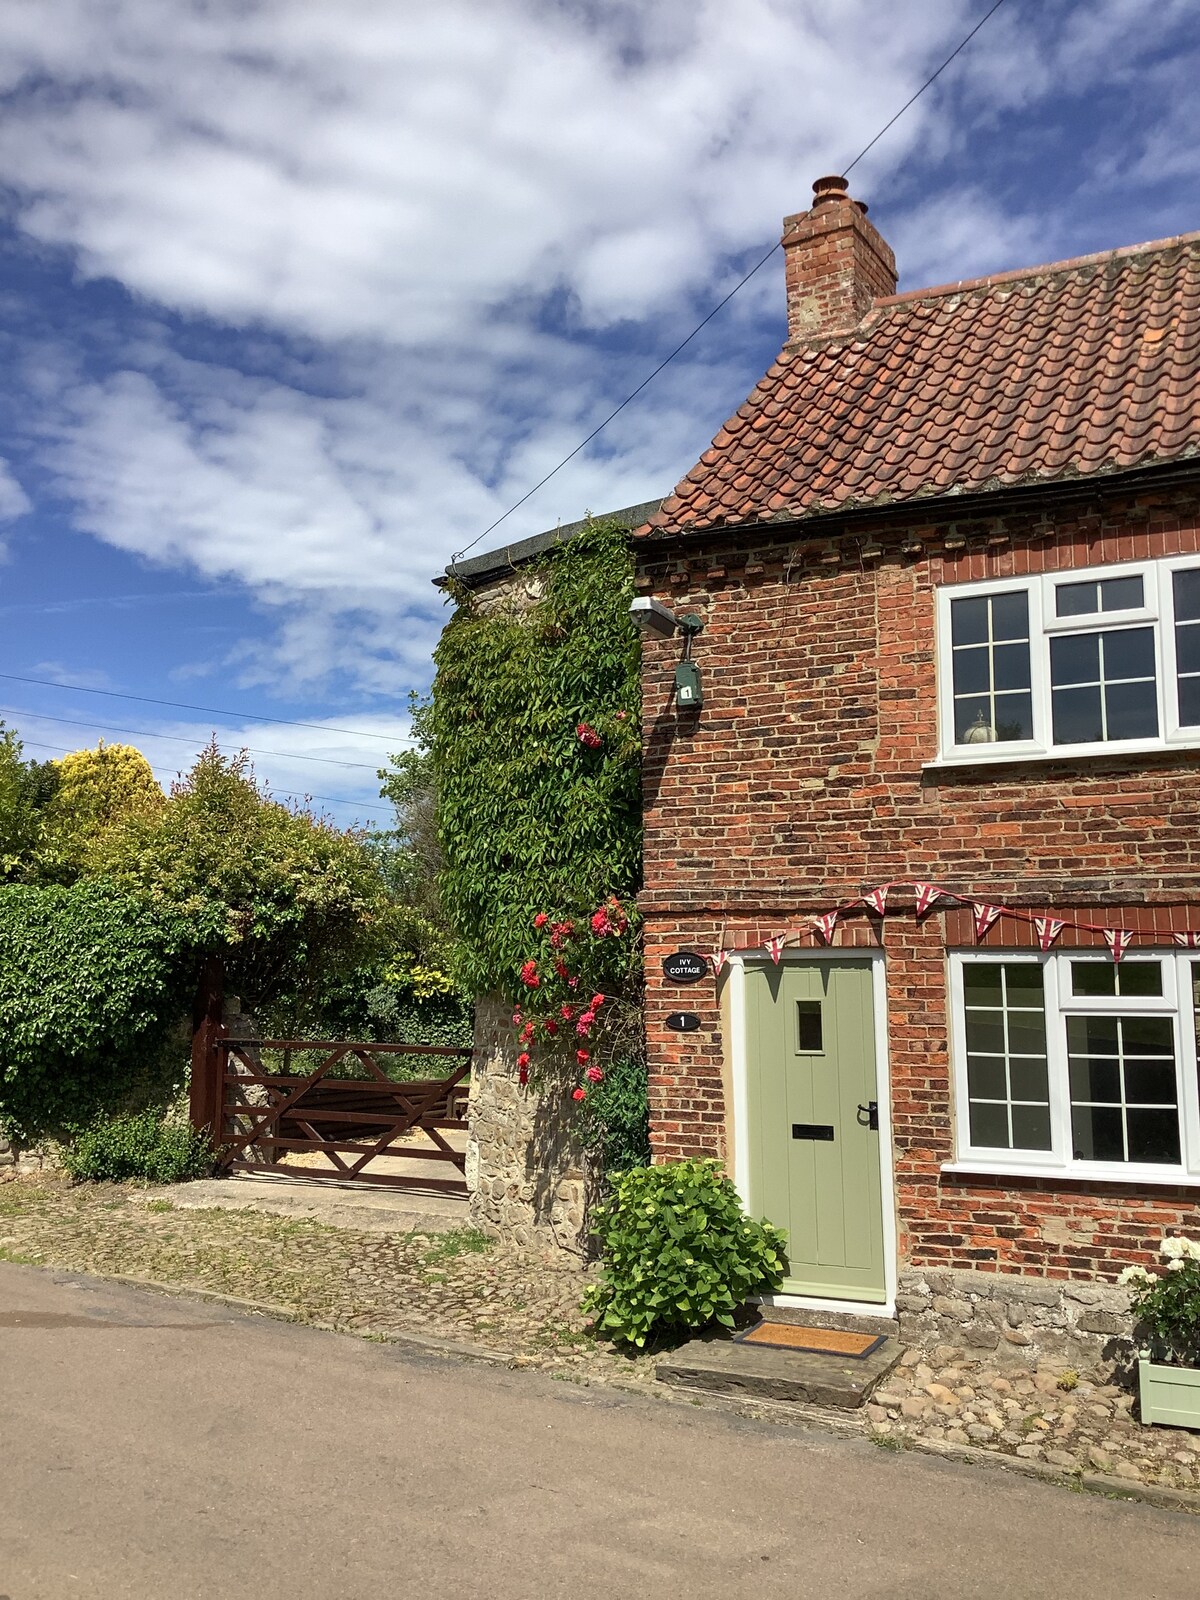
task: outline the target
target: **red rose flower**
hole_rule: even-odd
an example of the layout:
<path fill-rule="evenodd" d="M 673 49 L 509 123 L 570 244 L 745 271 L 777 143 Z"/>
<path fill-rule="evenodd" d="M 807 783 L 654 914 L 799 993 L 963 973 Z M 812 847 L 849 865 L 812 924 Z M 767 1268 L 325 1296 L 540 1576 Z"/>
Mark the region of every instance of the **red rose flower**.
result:
<path fill-rule="evenodd" d="M 576 733 L 579 741 L 587 750 L 596 750 L 601 748 L 603 742 L 601 737 L 587 722 L 582 722 L 576 725 Z"/>
<path fill-rule="evenodd" d="M 528 987 L 538 987 L 540 983 L 535 960 L 527 960 L 521 970 L 521 981 Z"/>
<path fill-rule="evenodd" d="M 561 1007 L 561 1015 L 564 1020 L 569 1021 L 573 1020 L 575 1016 L 575 1007 L 564 1003 Z"/>
<path fill-rule="evenodd" d="M 529 1067 L 531 1057 L 527 1052 L 523 1052 L 517 1056 L 517 1064 L 519 1068 L 523 1070 Z"/>
<path fill-rule="evenodd" d="M 593 934 L 599 937 L 607 934 L 610 930 L 609 918 L 607 912 L 604 908 L 600 908 L 590 919 L 590 923 Z"/>
<path fill-rule="evenodd" d="M 574 1101 L 579 1102 L 584 1101 L 587 1096 L 587 1091 L 581 1087 L 577 1087 L 573 1092 L 572 1097 Z"/>
<path fill-rule="evenodd" d="M 543 912 L 539 912 L 533 919 L 533 926 L 538 929 L 542 928 L 549 919 L 547 913 Z"/>
<path fill-rule="evenodd" d="M 560 978 L 566 980 L 570 975 L 565 963 L 560 959 L 556 959 L 554 963 L 555 971 Z"/>
<path fill-rule="evenodd" d="M 544 1024 L 546 1033 L 551 1037 L 556 1036 L 558 1031 L 558 1023 L 552 1018 L 546 1020 Z"/>
<path fill-rule="evenodd" d="M 586 1078 L 593 1084 L 597 1084 L 603 1081 L 604 1075 L 602 1069 L 596 1066 L 589 1066 L 585 1074 Z"/>
<path fill-rule="evenodd" d="M 576 1050 L 576 1060 L 579 1065 L 584 1065 L 589 1061 L 590 1057 L 589 1052 L 583 1049 Z"/>
<path fill-rule="evenodd" d="M 600 1009 L 604 1002 L 605 998 L 604 994 L 596 994 L 590 999 L 589 1008 L 593 1013 Z"/>
<path fill-rule="evenodd" d="M 528 1043 L 534 1038 L 535 1032 L 535 1026 L 533 1022 L 527 1022 L 521 1032 L 520 1036 L 523 1043 Z"/>

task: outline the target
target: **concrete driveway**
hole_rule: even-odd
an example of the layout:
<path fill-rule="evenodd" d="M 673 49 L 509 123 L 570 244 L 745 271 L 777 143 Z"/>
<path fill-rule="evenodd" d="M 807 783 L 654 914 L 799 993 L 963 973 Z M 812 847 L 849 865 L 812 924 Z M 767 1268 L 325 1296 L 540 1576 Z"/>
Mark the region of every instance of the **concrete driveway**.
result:
<path fill-rule="evenodd" d="M 522 1600 L 532 1597 L 884 1597 L 888 1600 L 1034 1599 L 1193 1600 L 1200 1591 L 1200 1520 L 828 1437 L 561 1383 L 529 1373 L 416 1358 L 398 1349 L 54 1272 L 0 1263 L 0 1599 L 17 1600 L 242 1600 L 388 1600 L 430 1596 Z"/>

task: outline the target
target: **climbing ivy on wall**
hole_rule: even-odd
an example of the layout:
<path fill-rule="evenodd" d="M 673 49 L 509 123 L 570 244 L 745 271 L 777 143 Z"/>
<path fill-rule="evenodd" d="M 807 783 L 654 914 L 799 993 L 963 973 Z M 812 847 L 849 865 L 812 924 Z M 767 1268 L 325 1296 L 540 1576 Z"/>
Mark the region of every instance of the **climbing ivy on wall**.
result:
<path fill-rule="evenodd" d="M 484 604 L 464 585 L 451 589 L 457 607 L 435 652 L 436 676 L 431 698 L 419 712 L 417 732 L 431 752 L 438 793 L 442 908 L 458 940 L 461 983 L 472 993 L 498 992 L 514 1000 L 528 993 L 520 975 L 535 946 L 534 917 L 586 917 L 611 896 L 623 900 L 640 886 L 641 847 L 639 645 L 629 617 L 633 567 L 626 531 L 612 523 L 596 522 L 548 553 L 537 575 L 545 590 L 532 604 L 520 580 L 513 600 Z"/>

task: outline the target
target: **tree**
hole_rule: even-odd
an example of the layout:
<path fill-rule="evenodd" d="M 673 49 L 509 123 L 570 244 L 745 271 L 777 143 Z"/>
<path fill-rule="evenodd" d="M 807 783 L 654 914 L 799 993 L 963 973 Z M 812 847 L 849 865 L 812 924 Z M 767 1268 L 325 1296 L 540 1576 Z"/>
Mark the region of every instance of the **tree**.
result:
<path fill-rule="evenodd" d="M 107 832 L 134 818 L 154 818 L 162 809 L 166 800 L 146 758 L 134 747 L 121 744 L 106 744 L 102 739 L 95 749 L 84 749 L 68 755 L 56 764 L 60 781 L 46 810 L 39 854 L 43 875 L 70 882 L 86 868 Z"/>
<path fill-rule="evenodd" d="M 25 881 L 37 876 L 36 860 L 44 831 L 46 811 L 59 786 L 61 774 L 56 762 L 26 762 L 23 758 L 23 746 L 17 735 L 0 723 L 0 878 L 11 881 Z"/>
<path fill-rule="evenodd" d="M 376 946 L 388 900 L 382 873 L 358 832 L 342 832 L 326 819 L 289 809 L 258 788 L 247 753 L 225 758 L 213 741 L 159 809 L 134 811 L 105 835 L 93 858 L 94 869 L 112 878 L 122 888 L 142 896 L 152 908 L 174 912 L 187 920 L 197 952 L 224 957 L 229 983 L 254 1011 L 313 991 L 330 973 L 353 965 Z"/>

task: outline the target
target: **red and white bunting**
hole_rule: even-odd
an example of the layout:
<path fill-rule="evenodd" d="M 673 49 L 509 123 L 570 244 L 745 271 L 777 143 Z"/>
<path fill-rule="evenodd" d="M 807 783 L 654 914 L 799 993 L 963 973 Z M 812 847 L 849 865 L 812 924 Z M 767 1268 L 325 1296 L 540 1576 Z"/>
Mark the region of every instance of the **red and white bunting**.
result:
<path fill-rule="evenodd" d="M 935 885 L 929 883 L 917 882 L 912 885 L 916 896 L 916 903 L 915 910 L 917 918 L 922 918 L 942 895 L 943 891 Z"/>
<path fill-rule="evenodd" d="M 1115 963 L 1119 963 L 1130 943 L 1133 936 L 1130 931 L 1122 929 L 1103 929 L 1103 936 Z"/>
<path fill-rule="evenodd" d="M 714 977 L 719 976 L 728 959 L 730 952 L 724 949 L 720 949 L 713 952 L 711 958 Z"/>
<path fill-rule="evenodd" d="M 974 921 L 975 935 L 977 942 L 982 942 L 987 933 L 1003 913 L 1003 908 L 996 905 L 974 902 L 972 906 Z"/>
<path fill-rule="evenodd" d="M 1200 932 L 1190 931 L 1186 932 L 1175 932 L 1173 936 L 1174 942 L 1178 945 L 1185 948 L 1200 948 Z"/>
<path fill-rule="evenodd" d="M 813 925 L 822 942 L 828 945 L 832 944 L 834 933 L 840 914 L 837 908 L 821 916 L 813 919 Z"/>
<path fill-rule="evenodd" d="M 766 941 L 765 947 L 769 953 L 774 964 L 779 964 L 786 940 L 786 936 L 778 936 L 770 938 Z"/>
<path fill-rule="evenodd" d="M 1063 920 L 1051 917 L 1035 917 L 1033 921 L 1038 937 L 1039 945 L 1042 951 L 1048 951 L 1055 942 L 1065 925 Z"/>
<path fill-rule="evenodd" d="M 863 897 L 863 903 L 881 917 L 885 915 L 888 890 L 886 885 L 873 890 Z"/>

